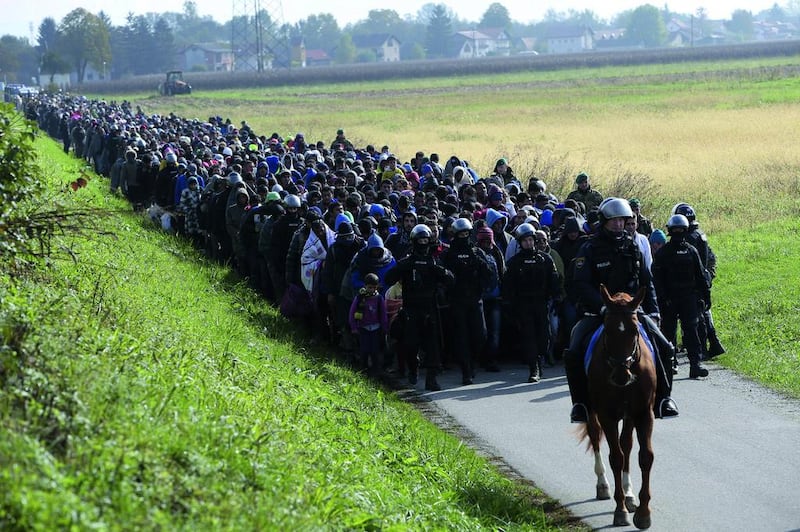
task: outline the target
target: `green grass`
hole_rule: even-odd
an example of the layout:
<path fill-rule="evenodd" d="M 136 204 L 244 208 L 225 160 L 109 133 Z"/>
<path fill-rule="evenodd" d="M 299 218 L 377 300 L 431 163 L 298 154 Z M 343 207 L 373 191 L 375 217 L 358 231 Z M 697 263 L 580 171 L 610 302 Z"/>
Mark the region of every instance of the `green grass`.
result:
<path fill-rule="evenodd" d="M 123 201 L 107 195 L 107 181 L 98 177 L 76 193 L 62 187 L 77 175 L 79 163 L 63 155 L 54 142 L 42 138 L 36 142 L 58 201 L 68 206 L 94 205 L 111 213 L 86 224 L 82 234 L 58 236 L 58 244 L 71 248 L 73 256 L 58 250 L 50 261 L 26 272 L 4 271 L 0 277 L 0 464 L 0 529 L 258 529 L 473 530 L 478 529 L 543 530 L 570 525 L 566 513 L 535 489 L 506 478 L 462 442 L 431 425 L 417 410 L 309 347 L 293 328 L 225 269 L 207 264 L 181 241 L 152 228 L 150 222 L 130 213 Z M 98 230 L 112 231 L 114 236 L 100 236 Z"/>
<path fill-rule="evenodd" d="M 755 230 L 739 231 L 720 234 L 711 242 L 718 256 L 720 266 L 714 286 L 714 313 L 715 321 L 728 352 L 719 359 L 723 364 L 772 388 L 800 399 L 800 322 L 797 318 L 800 308 L 800 287 L 797 282 L 800 277 L 800 244 L 797 238 L 797 217 L 760 225 Z"/>
<path fill-rule="evenodd" d="M 574 526 L 562 509 L 534 488 L 510 481 L 456 438 L 442 433 L 406 404 L 312 349 L 294 329 L 224 269 L 205 263 L 193 250 L 130 213 L 126 203 L 108 196 L 106 180 L 97 177 L 76 193 L 64 191 L 80 167 L 44 138 L 37 144 L 54 196 L 68 206 L 94 205 L 112 214 L 86 223 L 82 234 L 59 235 L 55 257 L 32 270 L 0 272 L 0 527 L 4 529 L 250 529 L 531 530 Z M 525 75 L 503 76 L 504 87 L 495 89 L 490 78 L 424 81 L 435 92 L 419 92 L 419 80 L 386 84 L 257 90 L 140 101 L 148 111 L 201 117 L 212 113 L 250 121 L 260 131 L 294 132 L 299 123 L 308 137 L 330 141 L 337 126 L 370 140 L 384 139 L 407 156 L 418 148 L 469 154 L 475 163 L 488 164 L 499 153 L 544 172 L 551 187 L 570 186 L 577 151 L 595 174 L 606 151 L 630 180 L 656 184 L 645 203 L 662 211 L 690 190 L 704 226 L 715 228 L 710 241 L 720 261 L 714 289 L 714 316 L 727 352 L 719 362 L 776 389 L 800 398 L 797 311 L 798 304 L 797 167 L 790 138 L 759 144 L 767 128 L 792 129 L 777 118 L 792 114 L 799 86 L 795 77 L 681 80 L 633 79 L 639 75 L 746 67 L 740 65 L 658 66 L 602 70 L 597 77 L 629 76 L 614 83 L 591 81 L 586 71 L 541 73 L 543 81 L 574 80 L 557 89 L 535 87 Z M 678 145 L 679 136 L 698 122 L 715 124 L 714 134 L 697 133 Z M 666 175 L 643 164 L 663 156 Z M 607 127 L 614 142 L 590 144 Z M 738 129 L 721 129 L 737 120 L 747 120 Z M 55 204 L 50 197 L 36 200 L 41 206 Z M 630 157 L 620 146 L 642 157 Z M 626 138 L 625 127 L 637 128 Z"/>
<path fill-rule="evenodd" d="M 423 87 L 427 89 L 454 89 L 481 86 L 500 86 L 536 83 L 581 83 L 594 85 L 600 80 L 630 79 L 684 74 L 689 70 L 700 76 L 714 78 L 727 72 L 742 70 L 753 70 L 752 76 L 758 76 L 758 70 L 767 67 L 797 66 L 797 57 L 764 57 L 766 58 L 669 63 L 659 63 L 625 66 L 616 66 L 555 70 L 534 70 L 493 75 L 479 74 L 462 76 L 418 79 L 393 79 L 389 81 L 374 81 L 355 83 L 310 84 L 301 86 L 283 86 L 213 91 L 202 92 L 202 87 L 197 88 L 201 97 L 218 100 L 224 103 L 229 100 L 242 101 L 259 101 L 267 99 L 276 104 L 290 103 L 298 98 L 316 97 L 348 93 L 397 92 L 415 91 Z M 160 99 L 154 92 L 137 92 L 114 98 L 132 100 L 149 99 L 153 100 Z M 186 98 L 179 97 L 166 99 L 170 101 Z M 90 96 L 103 97 L 97 94 Z"/>

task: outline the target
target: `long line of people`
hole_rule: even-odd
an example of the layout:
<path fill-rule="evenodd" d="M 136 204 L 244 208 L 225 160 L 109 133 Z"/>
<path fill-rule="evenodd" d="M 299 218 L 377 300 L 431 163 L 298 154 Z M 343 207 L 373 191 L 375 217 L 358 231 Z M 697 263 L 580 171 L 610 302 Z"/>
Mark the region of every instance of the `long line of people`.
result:
<path fill-rule="evenodd" d="M 715 258 L 689 204 L 677 204 L 666 227 L 669 238 L 640 213 L 640 199 L 605 198 L 591 186 L 588 174 L 577 174 L 575 188 L 562 203 L 537 177 L 521 182 L 505 159 L 499 159 L 491 175 L 483 178 L 463 159 L 454 154 L 441 165 L 438 154 L 420 152 L 402 164 L 388 147 L 356 147 L 340 129 L 331 143 L 308 142 L 302 133 L 287 137 L 258 135 L 244 120 L 238 127 L 216 115 L 205 121 L 147 114 L 127 102 L 115 103 L 62 95 L 40 97 L 26 102 L 26 115 L 110 181 L 110 192 L 125 195 L 137 211 L 144 210 L 167 229 L 186 236 L 211 259 L 228 264 L 286 315 L 305 324 L 311 338 L 349 355 L 353 363 L 376 376 L 389 369 L 400 373 L 416 386 L 419 368 L 425 368 L 425 389 L 438 390 L 437 374 L 450 365 L 460 368 L 464 386 L 473 383 L 479 368 L 492 373 L 509 360 L 529 365 L 529 383 L 539 382 L 543 368 L 564 356 L 574 402 L 573 421 L 582 421 L 580 406 L 588 406 L 574 370 L 588 331 L 597 320 L 593 294 L 599 281 L 629 292 L 641 284 L 652 287 L 647 311 L 655 320 L 652 334 L 663 331 L 660 354 L 668 375 L 660 395 L 660 416 L 678 415 L 669 397 L 678 321 L 694 378 L 708 375 L 699 362 L 724 352 L 712 325 L 710 284 L 715 272 Z"/>

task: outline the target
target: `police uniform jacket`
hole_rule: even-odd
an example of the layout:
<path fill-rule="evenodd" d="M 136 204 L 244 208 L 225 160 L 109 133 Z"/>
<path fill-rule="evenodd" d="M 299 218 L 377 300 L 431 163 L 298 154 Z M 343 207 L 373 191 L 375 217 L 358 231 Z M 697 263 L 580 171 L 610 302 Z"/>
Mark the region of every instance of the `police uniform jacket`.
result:
<path fill-rule="evenodd" d="M 706 301 L 710 301 L 710 288 L 707 276 L 696 248 L 683 239 L 677 240 L 673 239 L 657 251 L 653 266 L 653 278 L 657 296 L 659 302 L 664 303 L 693 295 Z"/>
<path fill-rule="evenodd" d="M 451 304 L 458 303 L 475 304 L 481 300 L 484 291 L 492 282 L 492 272 L 484 252 L 479 248 L 469 245 L 469 241 L 462 243 L 458 239 L 454 239 L 449 247 L 442 255 L 441 261 L 443 266 L 453 273 L 455 280 L 448 293 Z"/>
<path fill-rule="evenodd" d="M 625 292 L 633 296 L 641 286 L 646 287 L 646 296 L 641 306 L 646 314 L 657 314 L 659 310 L 651 275 L 644 262 L 639 247 L 630 235 L 626 233 L 618 238 L 603 229 L 598 233 L 588 240 L 579 250 L 575 260 L 573 286 L 577 298 L 579 311 L 586 313 L 599 314 L 603 305 L 599 289 L 600 284 L 604 284 L 610 294 Z"/>
<path fill-rule="evenodd" d="M 508 261 L 502 287 L 503 299 L 510 302 L 512 306 L 527 305 L 545 305 L 547 301 L 560 295 L 560 285 L 558 273 L 555 264 L 550 256 L 546 253 L 533 249 L 528 250 L 522 249 Z"/>
<path fill-rule="evenodd" d="M 390 286 L 402 280 L 402 296 L 404 308 L 408 310 L 421 310 L 434 309 L 436 304 L 436 292 L 440 284 L 451 286 L 454 281 L 453 273 L 440 265 L 437 259 L 430 255 L 422 255 L 415 252 L 397 261 L 396 266 L 386 273 L 385 285 Z"/>

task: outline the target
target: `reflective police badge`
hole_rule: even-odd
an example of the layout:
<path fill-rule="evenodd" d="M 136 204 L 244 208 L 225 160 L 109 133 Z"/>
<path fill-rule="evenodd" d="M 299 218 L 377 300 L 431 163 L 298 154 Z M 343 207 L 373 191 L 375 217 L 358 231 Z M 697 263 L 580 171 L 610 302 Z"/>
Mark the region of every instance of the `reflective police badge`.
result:
<path fill-rule="evenodd" d="M 582 268 L 584 266 L 585 262 L 585 257 L 580 257 L 575 259 L 575 268 L 578 269 Z"/>

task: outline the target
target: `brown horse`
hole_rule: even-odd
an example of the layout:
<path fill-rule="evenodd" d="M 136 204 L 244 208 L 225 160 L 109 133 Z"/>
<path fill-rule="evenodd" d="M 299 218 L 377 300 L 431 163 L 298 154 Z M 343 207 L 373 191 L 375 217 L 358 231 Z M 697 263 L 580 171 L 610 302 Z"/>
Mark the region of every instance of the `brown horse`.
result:
<path fill-rule="evenodd" d="M 651 521 L 649 503 L 651 497 L 649 483 L 654 454 L 651 439 L 654 420 L 653 407 L 655 399 L 656 377 L 652 351 L 640 331 L 637 310 L 645 295 L 645 289 L 641 287 L 634 298 L 625 293 L 609 294 L 605 286 L 601 285 L 600 290 L 606 309 L 602 332 L 597 339 L 588 368 L 589 393 L 591 404 L 588 421 L 583 427 L 582 439 L 588 437 L 595 456 L 595 472 L 597 476 L 597 499 L 610 499 L 600 448 L 603 434 L 609 445 L 609 460 L 613 473 L 615 486 L 614 495 L 616 505 L 613 526 L 629 526 L 628 511 L 635 511 L 633 521 L 638 529 L 650 528 Z M 637 508 L 630 480 L 630 454 L 632 449 L 634 427 L 639 441 L 639 464 L 642 476 L 642 483 Z M 621 419 L 623 424 L 620 434 L 618 424 Z"/>

